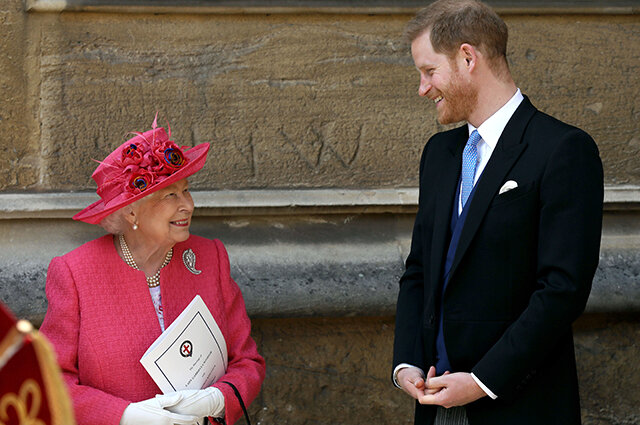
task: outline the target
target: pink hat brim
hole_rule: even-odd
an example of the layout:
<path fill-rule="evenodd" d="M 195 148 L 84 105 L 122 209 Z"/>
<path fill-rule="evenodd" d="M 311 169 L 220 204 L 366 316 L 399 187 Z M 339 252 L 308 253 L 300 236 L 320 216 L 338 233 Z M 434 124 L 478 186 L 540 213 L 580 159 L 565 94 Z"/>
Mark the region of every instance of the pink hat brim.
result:
<path fill-rule="evenodd" d="M 106 206 L 102 199 L 90 205 L 73 216 L 74 220 L 81 221 L 92 224 L 98 224 L 107 216 L 121 208 L 147 196 L 178 181 L 188 177 L 200 170 L 205 164 L 208 151 L 210 147 L 210 143 L 203 143 L 188 150 L 184 150 L 184 154 L 189 161 L 185 166 L 158 183 L 144 191 L 132 197 L 126 197 L 122 196 L 113 198 Z"/>

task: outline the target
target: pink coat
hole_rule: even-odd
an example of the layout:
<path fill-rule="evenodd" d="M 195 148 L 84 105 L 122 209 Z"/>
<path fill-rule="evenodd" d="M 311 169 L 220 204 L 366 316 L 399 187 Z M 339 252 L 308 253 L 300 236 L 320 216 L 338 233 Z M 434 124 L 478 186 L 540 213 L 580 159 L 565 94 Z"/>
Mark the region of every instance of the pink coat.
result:
<path fill-rule="evenodd" d="M 149 346 L 161 333 L 160 327 L 143 272 L 132 269 L 118 255 L 110 234 L 83 245 L 67 254 L 53 259 L 48 270 L 46 290 L 49 305 L 41 330 L 49 339 L 55 348 L 73 403 L 78 424 L 104 425 L 117 425 L 127 404 L 150 398 L 161 392 L 138 361 Z M 161 289 L 165 326 L 169 326 L 194 297 L 198 293 L 210 309 L 226 340 L 229 358 L 228 371 L 220 380 L 232 382 L 238 389 L 247 407 L 258 394 L 265 375 L 265 363 L 250 335 L 250 323 L 240 290 L 231 277 L 227 252 L 219 240 L 210 240 L 192 235 L 187 241 L 175 245 L 172 261 L 160 272 Z M 233 391 L 227 384 L 213 384 L 222 391 L 225 401 L 226 422 L 232 425 L 243 413 Z M 196 269 L 203 271 L 198 275 L 191 273 L 183 264 L 182 253 L 191 248 L 196 256 Z"/>

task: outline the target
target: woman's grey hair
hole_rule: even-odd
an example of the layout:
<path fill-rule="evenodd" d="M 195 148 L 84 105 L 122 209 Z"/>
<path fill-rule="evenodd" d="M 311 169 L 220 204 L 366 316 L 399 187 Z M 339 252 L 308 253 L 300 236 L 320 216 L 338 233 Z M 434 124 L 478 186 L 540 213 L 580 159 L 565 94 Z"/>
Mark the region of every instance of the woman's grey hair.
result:
<path fill-rule="evenodd" d="M 123 207 L 110 214 L 100 221 L 99 225 L 105 229 L 109 233 L 115 235 L 119 235 L 124 234 L 125 231 L 130 224 L 125 218 L 126 211 L 126 207 Z"/>
<path fill-rule="evenodd" d="M 138 200 L 115 211 L 100 221 L 99 225 L 105 229 L 109 233 L 117 236 L 125 233 L 125 231 L 132 225 L 126 220 L 126 215 L 136 206 L 151 199 L 156 193 L 155 192 Z"/>

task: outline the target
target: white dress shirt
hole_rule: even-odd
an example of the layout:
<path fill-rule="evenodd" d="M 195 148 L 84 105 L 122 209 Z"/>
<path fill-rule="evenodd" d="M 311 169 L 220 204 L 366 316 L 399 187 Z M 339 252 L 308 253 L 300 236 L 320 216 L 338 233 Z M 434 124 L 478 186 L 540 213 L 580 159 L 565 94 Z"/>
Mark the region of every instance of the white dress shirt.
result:
<path fill-rule="evenodd" d="M 492 154 L 503 131 L 513 114 L 524 98 L 519 88 L 513 97 L 503 106 L 485 121 L 477 128 L 468 123 L 469 135 L 476 129 L 482 138 L 477 145 L 477 165 L 474 180 L 474 187 L 485 168 Z M 461 189 L 458 201 L 458 215 L 462 212 Z"/>
<path fill-rule="evenodd" d="M 504 129 L 509 121 L 524 98 L 519 87 L 511 99 L 477 128 L 468 123 L 469 136 L 476 129 L 482 138 L 477 144 L 477 163 L 476 172 L 474 178 L 474 186 L 478 181 L 490 158 Z M 486 394 L 494 400 L 498 397 L 487 387 L 472 373 L 470 374 L 475 381 Z M 393 378 L 394 383 L 399 389 L 400 387 L 397 381 L 397 374 L 401 369 L 415 366 L 405 363 L 401 363 L 394 369 Z M 461 197 L 462 191 L 460 188 L 460 195 L 458 199 L 458 214 L 462 213 L 462 202 Z M 424 371 L 421 370 L 424 378 Z"/>

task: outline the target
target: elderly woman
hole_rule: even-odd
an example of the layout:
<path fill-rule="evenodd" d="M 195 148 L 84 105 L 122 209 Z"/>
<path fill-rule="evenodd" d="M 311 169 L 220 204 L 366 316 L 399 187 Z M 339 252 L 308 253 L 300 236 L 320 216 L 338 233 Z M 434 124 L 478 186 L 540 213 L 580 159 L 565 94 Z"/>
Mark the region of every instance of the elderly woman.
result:
<path fill-rule="evenodd" d="M 73 403 L 78 424 L 181 424 L 193 424 L 205 417 L 209 420 L 232 424 L 242 415 L 243 401 L 248 404 L 257 396 L 265 373 L 265 364 L 250 336 L 250 324 L 240 290 L 231 277 L 227 252 L 221 242 L 191 235 L 189 231 L 194 207 L 187 178 L 203 167 L 209 147 L 208 142 L 192 148 L 179 148 L 154 120 L 153 129 L 137 135 L 119 147 L 100 163 L 93 175 L 101 199 L 75 215 L 74 219 L 103 226 L 109 233 L 51 261 L 48 271 L 46 289 L 49 305 L 41 330 L 54 345 Z M 201 296 L 220 328 L 227 344 L 228 366 L 225 374 L 213 386 L 200 390 L 185 390 L 163 395 L 141 364 L 140 359 L 151 344 L 179 315 L 197 293 Z"/>

